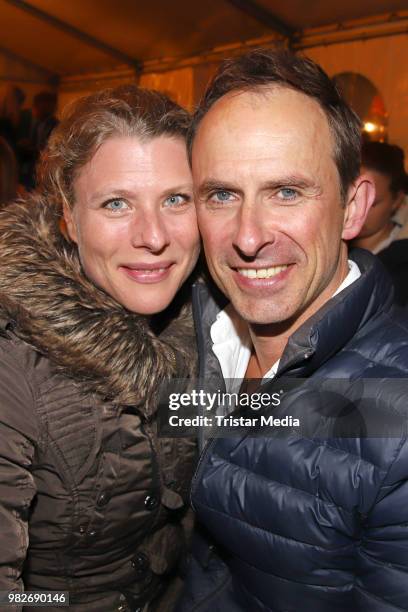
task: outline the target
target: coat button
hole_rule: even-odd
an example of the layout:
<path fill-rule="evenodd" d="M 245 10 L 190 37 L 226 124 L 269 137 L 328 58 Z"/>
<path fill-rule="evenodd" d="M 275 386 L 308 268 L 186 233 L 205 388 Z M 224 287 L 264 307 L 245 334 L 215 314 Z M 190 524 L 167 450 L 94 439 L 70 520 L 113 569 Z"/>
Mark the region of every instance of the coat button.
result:
<path fill-rule="evenodd" d="M 78 530 L 80 535 L 84 535 L 86 532 L 86 527 L 84 525 L 80 525 Z"/>
<path fill-rule="evenodd" d="M 91 530 L 88 534 L 88 536 L 93 538 L 94 537 L 96 536 L 96 532 L 95 530 Z"/>
<path fill-rule="evenodd" d="M 142 552 L 138 552 L 134 557 L 131 564 L 137 575 L 141 577 L 146 574 L 150 567 L 149 558 Z"/>
<path fill-rule="evenodd" d="M 158 507 L 159 502 L 156 496 L 151 495 L 147 495 L 144 501 L 144 504 L 147 510 L 152 511 Z"/>
<path fill-rule="evenodd" d="M 107 492 L 101 492 L 97 500 L 97 505 L 98 507 L 102 507 L 104 506 L 108 503 L 109 499 L 109 494 L 108 496 Z"/>

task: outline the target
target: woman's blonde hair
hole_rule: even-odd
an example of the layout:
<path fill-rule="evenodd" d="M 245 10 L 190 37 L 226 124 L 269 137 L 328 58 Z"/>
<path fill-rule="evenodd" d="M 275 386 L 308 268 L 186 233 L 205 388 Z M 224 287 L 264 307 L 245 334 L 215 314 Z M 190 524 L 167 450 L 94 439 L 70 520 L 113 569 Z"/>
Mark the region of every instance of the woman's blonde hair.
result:
<path fill-rule="evenodd" d="M 73 182 L 79 171 L 92 157 L 98 148 L 108 139 L 115 136 L 134 136 L 144 140 L 164 135 L 172 137 L 181 137 L 185 140 L 190 121 L 190 114 L 165 95 L 156 91 L 139 88 L 135 85 L 126 85 L 111 89 L 106 89 L 81 99 L 68 107 L 64 113 L 60 124 L 54 129 L 41 159 L 37 172 L 38 190 L 57 203 L 73 207 L 74 201 Z"/>

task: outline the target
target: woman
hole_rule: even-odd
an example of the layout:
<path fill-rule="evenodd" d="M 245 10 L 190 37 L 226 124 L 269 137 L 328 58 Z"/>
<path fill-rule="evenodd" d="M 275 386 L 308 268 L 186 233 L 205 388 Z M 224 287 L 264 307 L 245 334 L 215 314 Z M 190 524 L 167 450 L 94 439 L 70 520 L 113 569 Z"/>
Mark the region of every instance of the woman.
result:
<path fill-rule="evenodd" d="M 171 610 L 173 579 L 184 546 L 181 524 L 187 505 L 187 495 L 194 457 L 194 443 L 181 439 L 161 440 L 156 433 L 155 414 L 159 383 L 173 376 L 185 376 L 194 360 L 193 337 L 189 316 L 182 309 L 177 318 L 170 316 L 180 305 L 169 306 L 195 266 L 200 247 L 184 138 L 189 120 L 187 113 L 161 94 L 128 86 L 98 93 L 79 101 L 55 130 L 41 164 L 39 193 L 30 201 L 15 203 L 0 214 L 1 358 L 0 381 L 0 590 L 46 590 L 69 591 L 72 612 L 109 612 L 115 610 Z"/>

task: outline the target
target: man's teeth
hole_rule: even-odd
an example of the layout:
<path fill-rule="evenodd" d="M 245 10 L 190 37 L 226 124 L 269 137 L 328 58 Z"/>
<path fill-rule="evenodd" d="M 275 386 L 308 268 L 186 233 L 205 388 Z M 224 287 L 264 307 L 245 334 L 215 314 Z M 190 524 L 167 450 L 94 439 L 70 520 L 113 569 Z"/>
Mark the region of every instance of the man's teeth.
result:
<path fill-rule="evenodd" d="M 276 266 L 268 268 L 250 269 L 245 268 L 243 269 L 239 268 L 238 270 L 239 274 L 251 279 L 260 278 L 270 278 L 274 276 L 287 269 L 288 265 L 282 265 L 280 266 Z"/>

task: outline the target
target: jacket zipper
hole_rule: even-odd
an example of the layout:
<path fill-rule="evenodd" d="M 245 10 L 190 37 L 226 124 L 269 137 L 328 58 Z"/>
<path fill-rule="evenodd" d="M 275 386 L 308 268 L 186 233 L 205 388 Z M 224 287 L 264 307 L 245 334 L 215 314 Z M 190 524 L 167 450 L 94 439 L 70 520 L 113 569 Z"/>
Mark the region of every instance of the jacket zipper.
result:
<path fill-rule="evenodd" d="M 204 377 L 205 348 L 205 344 L 202 326 L 201 327 L 202 316 L 201 301 L 200 303 L 199 294 L 200 287 L 198 284 L 193 287 L 192 302 L 193 318 L 197 335 L 197 342 L 199 366 L 198 379 L 200 384 Z M 216 438 L 209 438 L 205 444 L 204 441 L 204 429 L 199 427 L 198 438 L 199 449 L 201 449 L 200 457 L 193 477 L 191 482 L 190 493 L 190 504 L 194 511 L 196 510 L 193 501 L 193 493 L 203 461 L 208 452 L 210 446 L 215 442 Z"/>
<path fill-rule="evenodd" d="M 201 324 L 202 316 L 202 311 L 199 296 L 200 287 L 198 283 L 193 287 L 192 300 L 192 307 L 193 317 L 197 338 L 198 360 L 198 381 L 200 385 L 204 377 L 205 347 L 205 344 L 203 332 Z M 198 436 L 198 442 L 199 450 L 203 451 L 205 446 L 204 441 L 203 429 L 199 427 Z"/>
<path fill-rule="evenodd" d="M 202 314 L 201 303 L 199 297 L 199 292 L 200 286 L 198 284 L 193 287 L 192 304 L 193 316 L 197 337 L 197 342 L 199 361 L 199 381 L 203 380 L 204 376 L 205 348 L 205 343 L 201 324 L 202 318 Z M 200 427 L 198 435 L 199 449 L 201 449 L 200 457 L 193 477 L 191 482 L 190 495 L 190 504 L 194 511 L 196 511 L 193 500 L 193 495 L 195 491 L 196 485 L 201 473 L 204 461 L 217 440 L 217 438 L 209 438 L 204 445 L 204 428 Z M 301 358 L 310 358 L 314 352 L 309 350 Z M 274 379 L 275 380 L 281 377 L 282 373 L 278 371 Z"/>
<path fill-rule="evenodd" d="M 190 503 L 192 508 L 196 513 L 196 508 L 193 501 L 193 495 L 195 491 L 196 484 L 198 479 L 201 474 L 201 469 L 203 465 L 204 460 L 207 456 L 210 450 L 217 440 L 217 438 L 209 438 L 207 441 L 201 454 L 193 477 L 191 482 L 190 495 Z"/>

